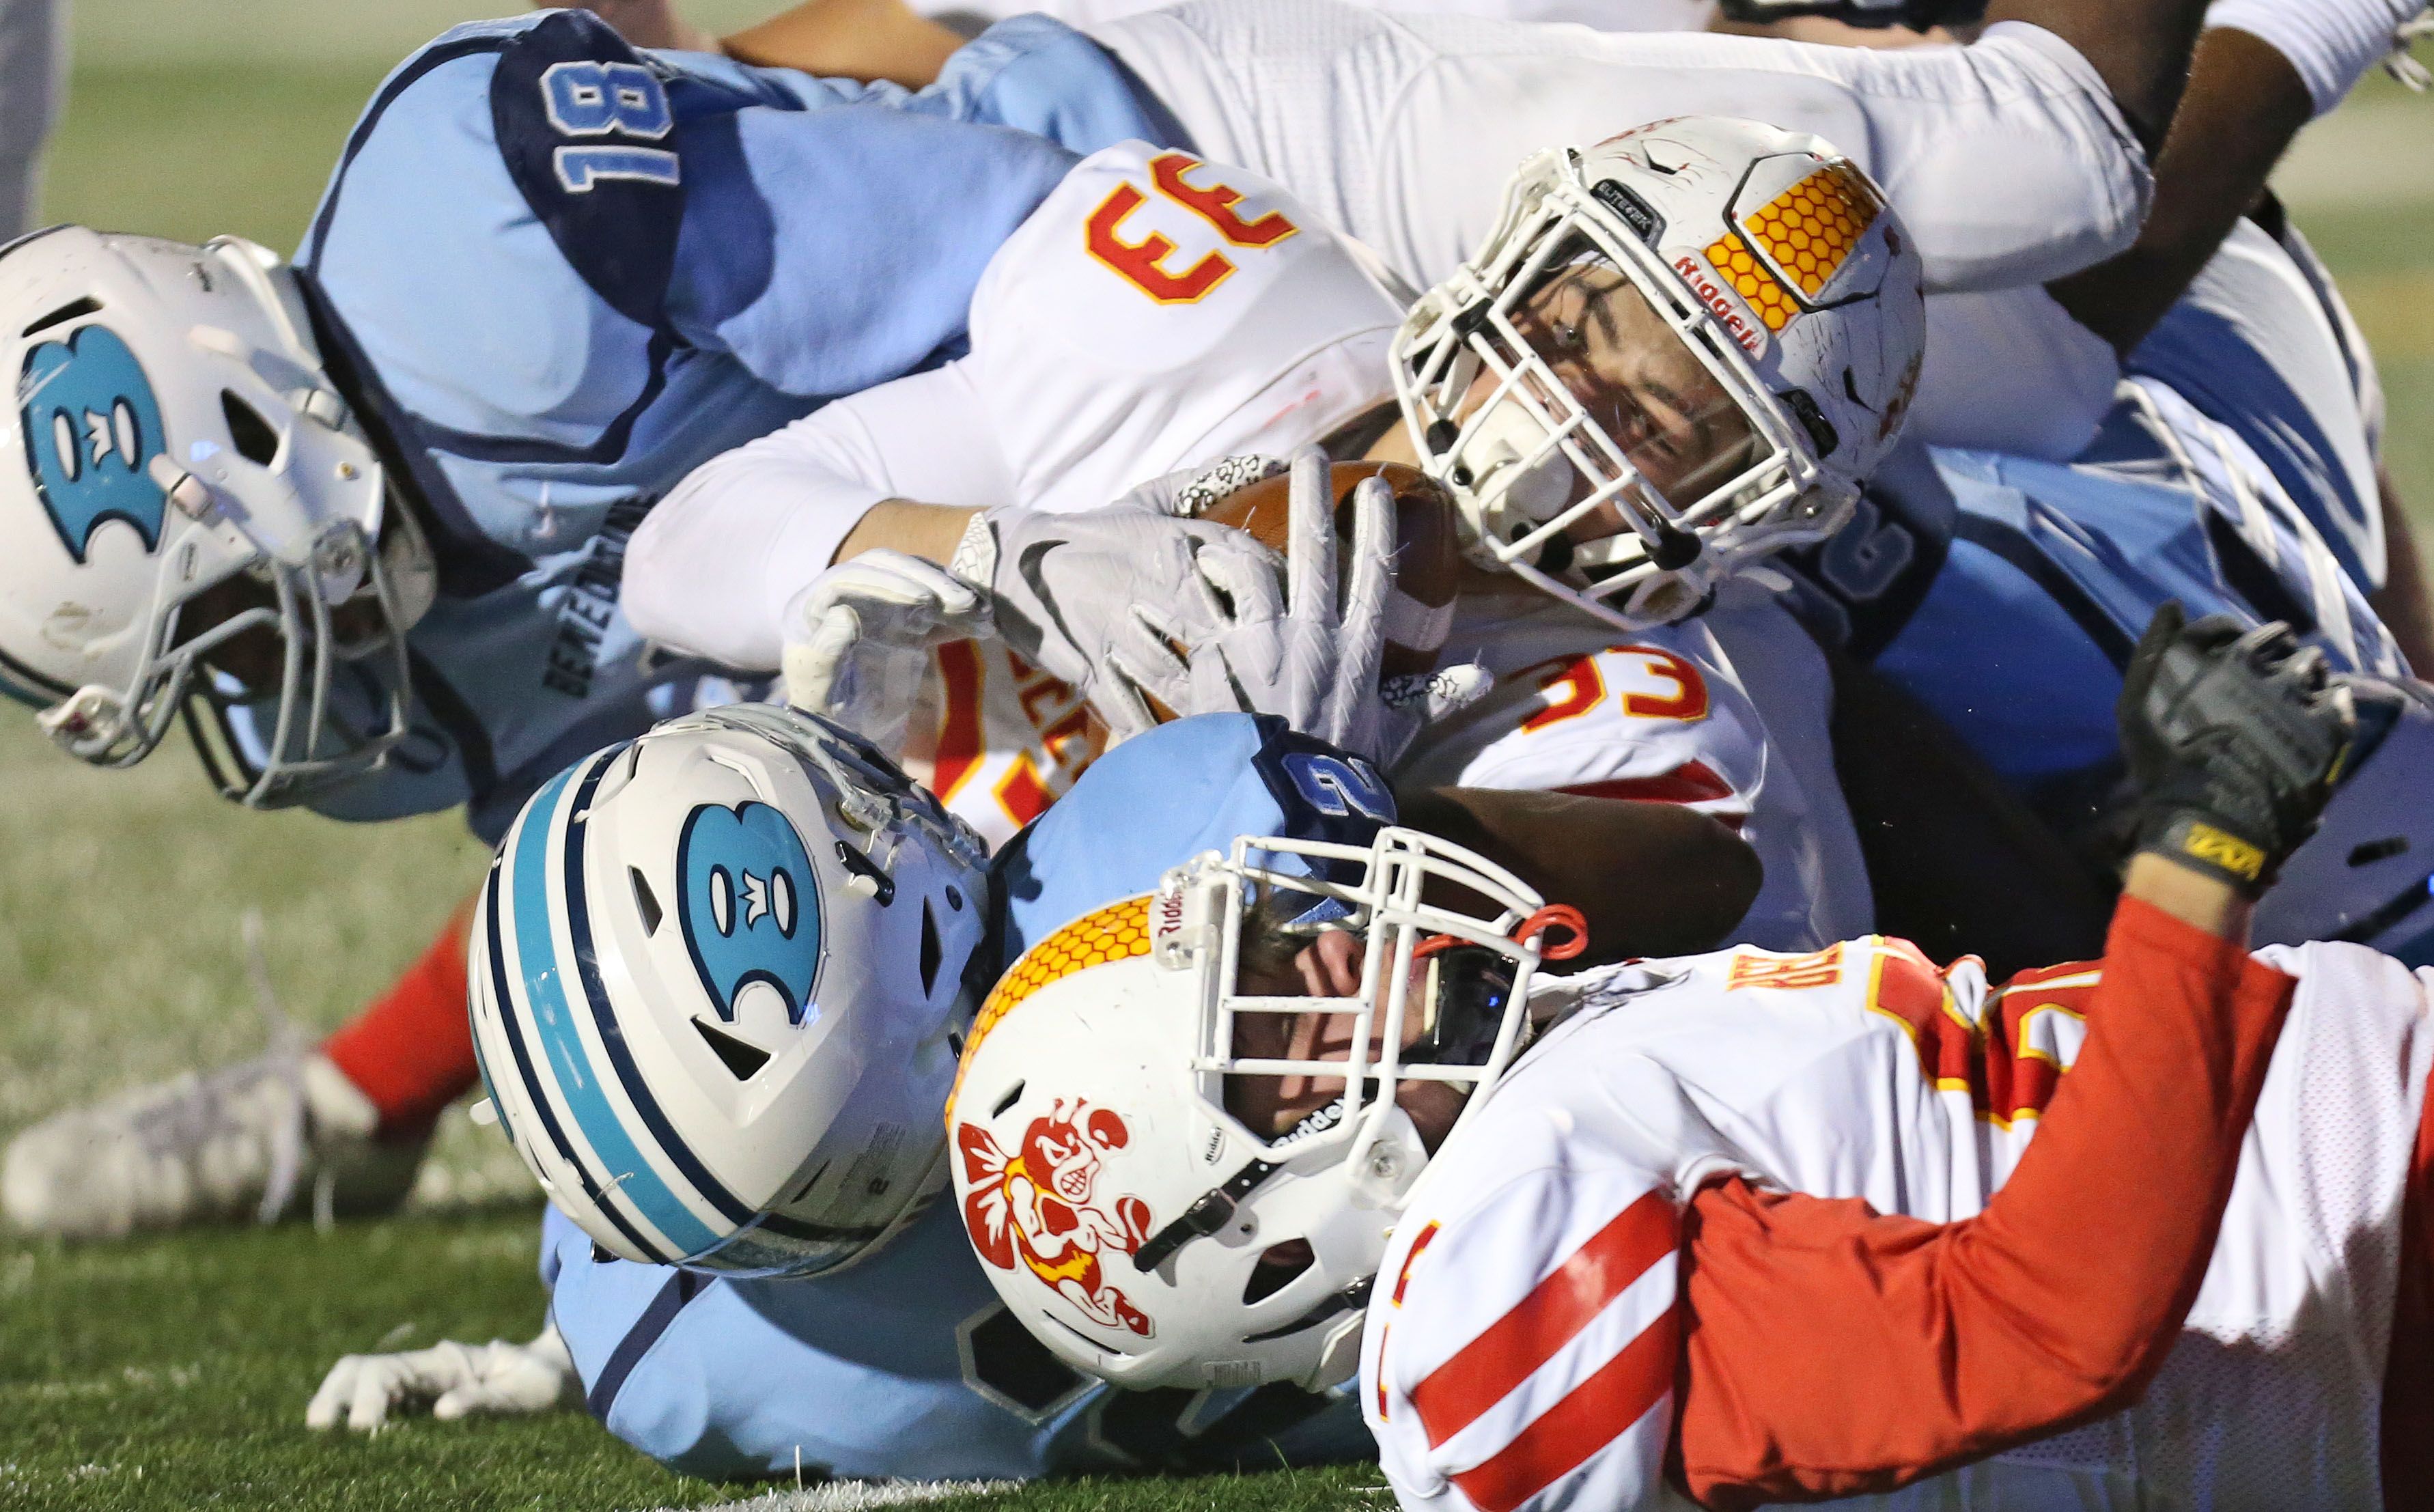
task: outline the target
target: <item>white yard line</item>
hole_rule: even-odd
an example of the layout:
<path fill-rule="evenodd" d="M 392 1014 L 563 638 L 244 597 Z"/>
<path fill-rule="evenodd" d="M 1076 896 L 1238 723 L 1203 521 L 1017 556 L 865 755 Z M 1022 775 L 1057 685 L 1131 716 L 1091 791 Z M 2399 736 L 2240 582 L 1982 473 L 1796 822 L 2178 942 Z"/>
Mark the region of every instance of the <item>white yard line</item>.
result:
<path fill-rule="evenodd" d="M 816 1483 L 798 1489 L 785 1488 L 743 1502 L 716 1503 L 721 1512 L 870 1512 L 874 1509 L 913 1505 L 966 1495 L 998 1495 L 1016 1488 L 1019 1483 L 1007 1481 L 946 1481 L 942 1482 L 839 1480 Z M 658 1508 L 655 1512 L 683 1512 L 672 1506 Z"/>

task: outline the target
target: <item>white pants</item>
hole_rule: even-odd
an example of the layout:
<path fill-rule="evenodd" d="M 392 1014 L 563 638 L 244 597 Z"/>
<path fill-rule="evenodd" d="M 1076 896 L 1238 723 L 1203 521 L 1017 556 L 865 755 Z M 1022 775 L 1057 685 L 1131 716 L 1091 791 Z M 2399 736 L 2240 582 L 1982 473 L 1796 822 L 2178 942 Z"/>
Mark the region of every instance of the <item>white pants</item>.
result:
<path fill-rule="evenodd" d="M 0 244 L 31 230 L 37 208 L 42 147 L 57 119 L 62 89 L 66 49 L 65 0 L 0 0 Z"/>

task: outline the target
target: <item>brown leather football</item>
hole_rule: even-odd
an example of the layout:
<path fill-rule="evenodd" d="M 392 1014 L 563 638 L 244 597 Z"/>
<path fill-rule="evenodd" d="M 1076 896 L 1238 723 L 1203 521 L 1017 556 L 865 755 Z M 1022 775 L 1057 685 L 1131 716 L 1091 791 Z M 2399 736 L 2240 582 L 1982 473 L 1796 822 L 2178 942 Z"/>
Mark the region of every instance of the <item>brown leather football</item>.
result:
<path fill-rule="evenodd" d="M 1396 463 L 1337 462 L 1330 469 L 1342 552 L 1339 560 L 1340 591 L 1350 570 L 1350 497 L 1357 484 L 1371 475 L 1382 475 L 1394 491 L 1397 527 L 1396 592 L 1413 602 L 1395 616 L 1400 627 L 1431 625 L 1433 632 L 1417 637 L 1431 643 L 1417 645 L 1391 636 L 1381 657 L 1381 677 L 1425 673 L 1432 667 L 1449 625 L 1446 610 L 1456 595 L 1461 562 L 1453 501 L 1444 488 L 1416 468 Z M 1202 512 L 1201 519 L 1240 528 L 1279 553 L 1289 551 L 1290 473 L 1279 473 L 1235 490 Z"/>

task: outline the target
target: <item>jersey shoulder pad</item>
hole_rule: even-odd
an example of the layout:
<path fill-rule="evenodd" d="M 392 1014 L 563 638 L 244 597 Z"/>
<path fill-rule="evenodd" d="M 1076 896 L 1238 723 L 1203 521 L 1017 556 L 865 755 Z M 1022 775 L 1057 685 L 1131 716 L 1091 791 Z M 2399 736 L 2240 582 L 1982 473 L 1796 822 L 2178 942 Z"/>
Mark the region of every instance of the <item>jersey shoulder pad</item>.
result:
<path fill-rule="evenodd" d="M 1622 634 L 1602 646 L 1561 653 L 1503 675 L 1486 698 L 1425 734 L 1414 763 L 1424 763 L 1431 781 L 1471 786 L 1557 790 L 1587 796 L 1685 804 L 1730 820 L 1748 816 L 1768 770 L 1768 731 L 1723 652 L 1704 628 L 1692 625 Z"/>
<path fill-rule="evenodd" d="M 1391 791 L 1371 763 L 1289 730 L 1272 715 L 1210 714 L 1168 723 L 1113 748 L 1086 770 L 1068 794 L 1005 848 L 996 864 L 1007 896 L 1008 959 L 1029 941 L 1106 902 L 1154 891 L 1166 871 L 1207 850 L 1226 851 L 1239 835 L 1277 836 L 1362 845 L 1397 817 Z"/>
<path fill-rule="evenodd" d="M 489 104 L 499 152 L 510 177 L 569 263 L 610 307 L 641 325 L 657 326 L 674 266 L 683 210 L 683 171 L 668 70 L 642 55 L 588 10 L 560 10 L 527 29 L 501 51 L 491 81 Z"/>
<path fill-rule="evenodd" d="M 994 261 L 974 302 L 975 346 L 992 325 L 1112 366 L 1192 374 L 1214 352 L 1239 367 L 1246 341 L 1254 352 L 1290 348 L 1286 361 L 1360 330 L 1393 323 L 1398 313 L 1314 215 L 1282 188 L 1253 172 L 1132 140 L 1094 152 L 1075 164 Z"/>
<path fill-rule="evenodd" d="M 1626 1163 L 1572 1160 L 1559 1121 L 1536 1109 L 1540 1137 L 1500 1145 L 1493 1158 L 1430 1172 L 1387 1251 L 1370 1304 L 1362 1396 L 1385 1468 L 1405 1503 L 1504 1511 L 1565 1505 L 1643 1506 L 1661 1486 L 1679 1341 L 1676 1305 L 1679 1208 L 1666 1184 Z M 1499 1132 L 1528 1135 L 1505 1120 Z"/>

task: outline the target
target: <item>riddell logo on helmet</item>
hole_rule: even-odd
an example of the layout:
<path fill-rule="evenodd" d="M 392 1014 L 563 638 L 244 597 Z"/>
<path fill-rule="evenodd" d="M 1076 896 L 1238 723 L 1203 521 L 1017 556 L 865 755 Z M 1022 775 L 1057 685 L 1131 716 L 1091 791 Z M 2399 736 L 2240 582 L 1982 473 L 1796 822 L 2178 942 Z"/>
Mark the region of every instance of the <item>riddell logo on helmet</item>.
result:
<path fill-rule="evenodd" d="M 1702 264 L 1686 253 L 1677 255 L 1674 266 L 1697 297 L 1722 323 L 1733 339 L 1754 357 L 1763 352 L 1767 338 L 1765 334 Z"/>

